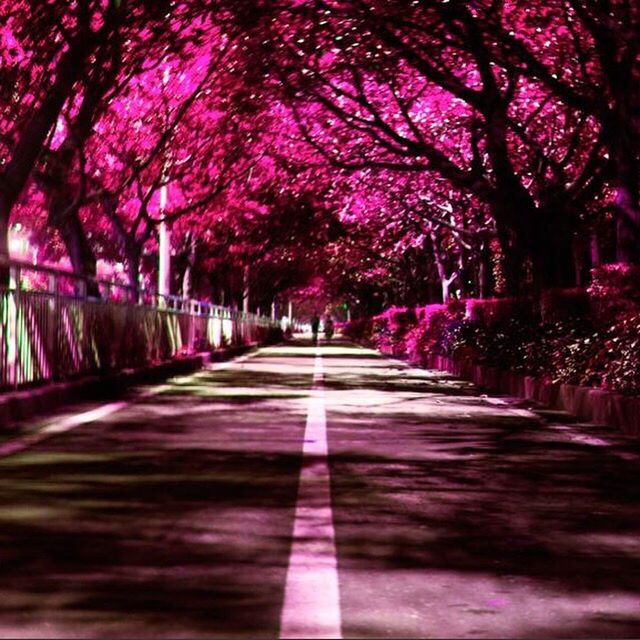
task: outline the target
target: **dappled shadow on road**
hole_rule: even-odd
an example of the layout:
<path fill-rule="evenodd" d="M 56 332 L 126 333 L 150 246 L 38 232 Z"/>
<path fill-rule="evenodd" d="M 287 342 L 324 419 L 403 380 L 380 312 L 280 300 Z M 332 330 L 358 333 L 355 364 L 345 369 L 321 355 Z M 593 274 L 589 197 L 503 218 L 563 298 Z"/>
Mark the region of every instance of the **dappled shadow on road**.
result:
<path fill-rule="evenodd" d="M 341 344 L 323 348 L 332 487 L 344 631 L 349 637 L 632 637 L 640 635 L 640 529 L 639 445 L 588 425 L 555 422 L 557 414 L 539 416 L 477 396 L 469 385 L 439 373 L 417 370 Z M 290 546 L 304 428 L 316 349 L 293 346 L 271 349 L 244 363 L 181 377 L 108 418 L 51 439 L 26 452 L 0 460 L 0 526 L 1 562 L 0 637 L 274 637 L 277 633 Z"/>
<path fill-rule="evenodd" d="M 145 398 L 107 419 L 48 441 L 32 450 L 0 461 L 0 544 L 2 549 L 0 615 L 1 637 L 272 637 L 277 635 L 290 544 L 310 375 L 276 375 L 261 358 L 235 371 L 206 372 L 180 378 L 159 394 Z M 207 393 L 214 386 L 221 394 Z"/>
<path fill-rule="evenodd" d="M 473 388 L 471 384 L 457 379 L 441 377 L 417 378 L 404 377 L 396 381 L 383 373 L 376 375 L 364 375 L 356 373 L 347 374 L 339 379 L 333 378 L 326 384 L 327 388 L 337 390 L 347 390 L 364 389 L 394 393 L 398 391 L 415 389 L 421 396 L 425 393 L 437 393 L 457 396 L 473 393 Z"/>
<path fill-rule="evenodd" d="M 3 583 L 0 619 L 32 624 L 44 621 L 55 635 L 66 627 L 81 635 L 155 635 L 159 630 L 169 635 L 219 634 L 272 635 L 276 631 L 289 545 L 289 531 L 282 523 L 290 524 L 297 468 L 296 456 L 274 456 L 204 453 L 200 450 L 158 453 L 147 450 L 136 456 L 129 455 L 73 461 L 73 457 L 51 451 L 21 465 L 20 473 L 4 467 L 2 520 Z M 44 485 L 35 487 L 32 479 L 35 469 L 50 476 Z M 21 500 L 11 505 L 8 495 Z"/>
<path fill-rule="evenodd" d="M 421 383 L 402 373 L 382 384 L 367 371 L 355 371 L 345 383 L 345 374 L 326 363 L 326 376 L 334 514 L 344 598 L 345 634 L 354 637 L 408 636 L 417 637 L 637 637 L 640 633 L 640 486 L 637 481 L 640 458 L 640 444 L 595 427 L 544 422 L 540 416 L 491 404 L 481 397 L 470 396 L 468 387 L 442 389 L 438 373 L 426 374 Z"/>
<path fill-rule="evenodd" d="M 300 368 L 291 368 L 291 372 L 287 372 L 287 366 L 262 360 L 243 370 L 208 371 L 175 379 L 168 393 L 169 398 L 182 394 L 191 398 L 205 398 L 212 402 L 254 403 L 261 400 L 266 401 L 306 397 L 311 383 L 310 369 L 306 374 L 300 373 Z"/>
<path fill-rule="evenodd" d="M 325 377 L 325 388 L 332 390 L 384 391 L 392 393 L 414 390 L 422 397 L 427 393 L 432 393 L 459 396 L 476 394 L 476 390 L 471 383 L 456 378 L 447 373 L 430 370 L 423 370 L 412 368 L 400 362 L 391 362 L 382 359 L 371 352 L 359 356 L 348 350 L 335 346 L 330 349 L 323 349 L 322 357 L 326 367 L 330 374 Z"/>

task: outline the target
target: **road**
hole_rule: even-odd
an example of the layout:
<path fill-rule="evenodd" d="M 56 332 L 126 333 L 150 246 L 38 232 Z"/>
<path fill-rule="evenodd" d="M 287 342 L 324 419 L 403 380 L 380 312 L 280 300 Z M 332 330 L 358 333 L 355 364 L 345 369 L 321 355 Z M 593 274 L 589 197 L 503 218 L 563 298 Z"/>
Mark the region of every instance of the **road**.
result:
<path fill-rule="evenodd" d="M 316 347 L 301 342 L 259 350 L 250 356 L 137 392 L 115 404 L 80 407 L 7 435 L 0 448 L 0 637 L 174 637 L 448 637 L 483 638 L 640 637 L 640 444 L 594 426 L 575 424 L 552 413 L 532 413 L 509 400 L 482 396 L 470 385 L 439 372 L 418 370 L 345 342 Z"/>

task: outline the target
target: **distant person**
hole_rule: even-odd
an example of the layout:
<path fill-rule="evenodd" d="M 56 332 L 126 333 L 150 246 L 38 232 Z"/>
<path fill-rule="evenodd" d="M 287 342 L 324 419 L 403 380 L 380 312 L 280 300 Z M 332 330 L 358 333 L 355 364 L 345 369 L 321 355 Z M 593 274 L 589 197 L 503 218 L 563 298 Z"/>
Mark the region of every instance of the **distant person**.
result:
<path fill-rule="evenodd" d="M 313 316 L 311 322 L 312 336 L 313 344 L 317 344 L 318 338 L 318 334 L 320 323 L 320 319 L 316 312 Z"/>
<path fill-rule="evenodd" d="M 328 314 L 325 318 L 324 325 L 325 336 L 328 342 L 330 341 L 333 335 L 334 331 L 334 325 L 332 317 Z"/>

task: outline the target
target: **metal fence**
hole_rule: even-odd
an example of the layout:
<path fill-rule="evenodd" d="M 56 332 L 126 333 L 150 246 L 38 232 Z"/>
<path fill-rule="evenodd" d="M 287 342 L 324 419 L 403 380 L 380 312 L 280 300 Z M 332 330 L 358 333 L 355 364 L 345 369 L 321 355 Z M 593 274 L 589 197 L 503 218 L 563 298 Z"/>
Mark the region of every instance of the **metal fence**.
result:
<path fill-rule="evenodd" d="M 158 296 L 117 283 L 98 280 L 90 282 L 64 271 L 33 266 L 26 263 L 10 261 L 10 283 L 0 287 L 0 391 L 50 380 L 61 380 L 76 376 L 143 366 L 179 355 L 214 349 L 227 345 L 242 345 L 260 341 L 278 324 L 268 318 L 198 301 L 172 296 Z M 89 288 L 99 293 L 99 297 L 87 297 L 86 292 Z"/>

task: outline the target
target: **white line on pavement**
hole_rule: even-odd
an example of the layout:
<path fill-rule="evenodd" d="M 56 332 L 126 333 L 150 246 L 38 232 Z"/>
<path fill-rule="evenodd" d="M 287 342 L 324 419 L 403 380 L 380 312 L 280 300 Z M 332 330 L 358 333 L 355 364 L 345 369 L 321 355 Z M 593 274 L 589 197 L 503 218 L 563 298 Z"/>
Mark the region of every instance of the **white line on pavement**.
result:
<path fill-rule="evenodd" d="M 240 364 L 253 357 L 259 353 L 259 351 L 254 351 L 224 362 L 211 364 L 207 365 L 206 370 L 211 371 L 225 370 L 236 364 Z"/>
<path fill-rule="evenodd" d="M 52 436 L 67 432 L 79 426 L 103 419 L 142 399 L 158 395 L 171 388 L 171 384 L 163 384 L 144 391 L 135 398 L 131 400 L 108 403 L 91 410 L 59 419 L 45 426 L 37 432 L 8 441 L 0 445 L 0 459 L 23 451 L 39 443 Z M 208 371 L 216 371 L 226 369 L 234 365 L 245 361 L 258 352 L 253 352 L 225 362 L 208 366 Z"/>
<path fill-rule="evenodd" d="M 38 432 L 9 441 L 0 445 L 0 458 L 14 454 L 24 450 L 54 435 L 69 431 L 79 426 L 102 419 L 120 410 L 132 403 L 129 401 L 122 401 L 106 404 L 92 410 L 67 417 L 52 423 L 46 426 Z"/>
<path fill-rule="evenodd" d="M 534 412 L 526 409 L 520 409 L 512 407 L 509 403 L 502 399 L 497 397 L 488 396 L 484 394 L 480 396 L 484 402 L 495 406 L 504 407 L 508 413 L 520 417 L 532 419 L 538 419 Z"/>
<path fill-rule="evenodd" d="M 323 372 L 321 353 L 319 348 L 316 353 L 313 381 L 304 436 L 303 457 L 296 506 L 292 545 L 287 573 L 280 631 L 280 638 L 341 638 L 341 616 L 334 528 L 331 502 Z"/>

